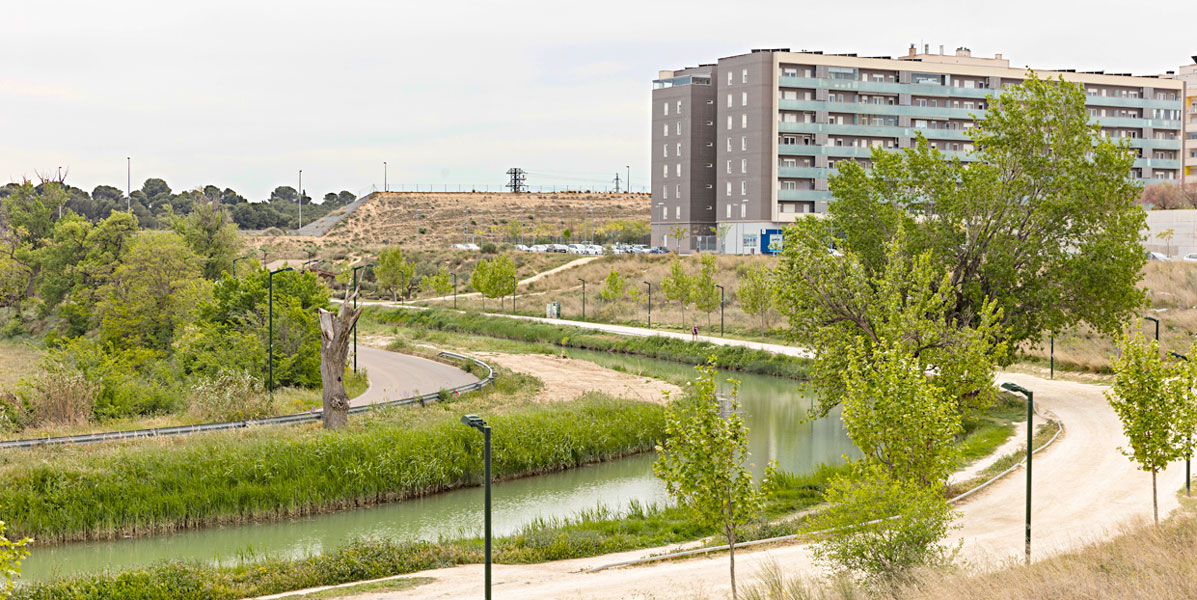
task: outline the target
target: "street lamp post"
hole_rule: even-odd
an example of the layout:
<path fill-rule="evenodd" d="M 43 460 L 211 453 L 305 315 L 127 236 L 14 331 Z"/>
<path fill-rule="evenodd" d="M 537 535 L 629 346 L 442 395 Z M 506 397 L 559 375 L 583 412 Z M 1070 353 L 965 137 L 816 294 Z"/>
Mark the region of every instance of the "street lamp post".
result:
<path fill-rule="evenodd" d="M 242 256 L 233 260 L 232 267 L 233 277 L 236 278 L 236 265 L 238 261 L 246 260 L 250 257 L 246 256 Z"/>
<path fill-rule="evenodd" d="M 491 427 L 481 418 L 472 414 L 461 417 L 461 422 L 482 432 L 484 439 L 484 538 L 484 549 L 485 559 L 484 572 L 485 600 L 491 600 L 492 529 L 491 462 Z"/>
<path fill-rule="evenodd" d="M 1054 334 L 1050 338 L 1050 379 L 1054 379 Z"/>
<path fill-rule="evenodd" d="M 127 211 L 131 213 L 131 157 L 127 157 Z"/>
<path fill-rule="evenodd" d="M 387 180 L 387 161 L 384 161 L 384 192 L 388 192 L 389 190 Z"/>
<path fill-rule="evenodd" d="M 1160 322 L 1158 318 L 1149 316 L 1145 316 L 1144 319 L 1145 320 L 1153 321 L 1155 325 L 1155 339 L 1158 345 L 1159 340 Z"/>
<path fill-rule="evenodd" d="M 630 165 L 624 166 L 627 170 L 627 175 L 625 179 L 626 189 L 627 193 L 631 194 L 630 175 Z"/>
<path fill-rule="evenodd" d="M 725 290 L 723 285 L 719 284 L 715 284 L 715 287 L 719 288 L 720 292 L 720 336 L 723 337 L 724 335 L 724 294 Z"/>
<path fill-rule="evenodd" d="M 1032 497 L 1032 463 L 1034 430 L 1033 421 L 1034 404 L 1032 392 L 1016 384 L 1008 382 L 1001 384 L 1001 388 L 1011 392 L 1024 395 L 1027 400 L 1027 421 L 1026 496 L 1025 533 L 1025 558 L 1026 564 L 1030 564 L 1031 550 L 1031 519 Z"/>
<path fill-rule="evenodd" d="M 368 264 L 356 266 L 352 268 L 353 278 L 353 285 L 354 289 L 353 298 L 353 307 L 356 311 L 357 306 L 358 286 L 358 271 L 365 268 L 374 266 L 373 262 Z M 355 375 L 357 372 L 357 346 L 356 323 L 354 323 L 353 333 L 354 355 L 353 368 Z"/>
<path fill-rule="evenodd" d="M 578 277 L 578 281 L 582 281 L 582 320 L 585 321 L 586 319 L 586 290 L 585 292 L 586 283 L 584 279 Z"/>
<path fill-rule="evenodd" d="M 299 210 L 299 228 L 302 228 L 302 206 L 303 198 L 302 177 L 303 172 L 301 168 L 299 171 L 299 187 L 298 191 L 299 197 L 298 196 Z"/>
<path fill-rule="evenodd" d="M 1186 496 L 1191 498 L 1191 454 L 1186 455 L 1185 466 L 1185 476 Z M 1177 358 L 1186 362 L 1189 362 L 1188 356 L 1174 352 L 1170 352 L 1169 354 Z M 1187 434 L 1191 437 L 1192 431 Z"/>
<path fill-rule="evenodd" d="M 518 279 L 513 275 L 509 277 L 513 280 L 512 303 L 512 314 L 515 315 L 516 305 L 516 294 L 518 286 Z"/>
<path fill-rule="evenodd" d="M 269 339 L 268 348 L 269 356 L 268 360 L 269 366 L 269 379 L 268 388 L 272 398 L 273 396 L 274 383 L 273 380 L 273 276 L 277 273 L 294 270 L 290 267 L 284 268 L 270 272 L 268 278 L 269 292 L 269 315 L 268 319 L 269 323 Z"/>
<path fill-rule="evenodd" d="M 307 267 L 309 264 L 316 263 L 320 263 L 319 259 L 312 259 L 305 261 L 301 266 L 302 270 L 306 272 L 307 271 Z"/>
<path fill-rule="evenodd" d="M 652 308 L 651 297 L 652 287 L 650 282 L 644 281 L 643 282 L 648 288 L 647 323 L 647 328 L 651 329 L 651 306 Z"/>

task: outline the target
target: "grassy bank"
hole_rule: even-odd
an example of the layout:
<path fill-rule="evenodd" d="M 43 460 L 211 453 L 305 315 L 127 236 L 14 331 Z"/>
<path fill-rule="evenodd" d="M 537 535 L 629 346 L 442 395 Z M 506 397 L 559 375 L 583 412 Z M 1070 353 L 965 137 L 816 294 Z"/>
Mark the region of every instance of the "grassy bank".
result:
<path fill-rule="evenodd" d="M 27 535 L 46 542 L 160 533 L 214 524 L 282 518 L 398 500 L 478 483 L 481 472 L 481 436 L 457 422 L 463 412 L 476 412 L 493 422 L 496 477 L 515 477 L 565 468 L 648 450 L 663 436 L 663 407 L 591 393 L 570 404 L 521 406 L 510 398 L 524 398 L 538 390 L 525 376 L 506 374 L 485 393 L 449 404 L 380 410 L 367 417 L 352 420 L 350 430 L 333 434 L 314 426 L 276 428 L 114 444 L 11 452 L 0 455 L 0 517 L 17 537 Z"/>
<path fill-rule="evenodd" d="M 721 346 L 705 342 L 693 342 L 659 336 L 638 337 L 622 336 L 574 327 L 567 327 L 478 314 L 435 309 L 428 310 L 376 309 L 366 311 L 379 323 L 422 328 L 456 333 L 475 334 L 526 342 L 551 344 L 562 347 L 633 354 L 691 364 L 699 364 L 714 356 L 720 369 L 753 373 L 805 380 L 809 376 L 810 360 L 736 346 Z"/>
<path fill-rule="evenodd" d="M 56 580 L 18 588 L 13 600 L 45 600 L 67 598 L 74 600 L 230 600 L 298 589 L 379 578 L 460 564 L 482 562 L 482 540 L 470 539 L 437 542 L 393 542 L 378 540 L 359 540 L 327 554 L 301 559 L 269 559 L 233 567 L 211 567 L 190 563 L 163 563 L 152 567 L 112 574 Z M 568 520 L 532 523 L 517 534 L 496 539 L 494 560 L 498 563 L 531 563 L 599 555 L 693 540 L 712 535 L 714 531 L 695 526 L 688 512 L 672 507 L 631 505 L 625 512 L 594 510 Z M 751 527 L 747 539 L 765 537 L 796 531 L 797 523 L 773 524 L 772 519 L 818 503 L 827 480 L 839 469 L 825 467 L 808 476 L 781 475 L 778 489 L 769 496 L 764 517 Z"/>

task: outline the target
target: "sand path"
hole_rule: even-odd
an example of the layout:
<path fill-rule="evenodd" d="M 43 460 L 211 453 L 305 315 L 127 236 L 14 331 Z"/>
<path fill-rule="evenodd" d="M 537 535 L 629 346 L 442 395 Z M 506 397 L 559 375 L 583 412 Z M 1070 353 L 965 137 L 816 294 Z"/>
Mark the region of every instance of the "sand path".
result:
<path fill-rule="evenodd" d="M 661 403 L 665 400 L 663 392 L 667 391 L 674 395 L 682 393 L 678 386 L 654 378 L 639 376 L 603 367 L 588 361 L 537 354 L 471 353 L 483 360 L 496 363 L 511 370 L 537 377 L 544 382 L 544 389 L 535 400 L 544 402 L 573 400 L 583 393 L 594 391 L 602 392 L 618 397 Z"/>

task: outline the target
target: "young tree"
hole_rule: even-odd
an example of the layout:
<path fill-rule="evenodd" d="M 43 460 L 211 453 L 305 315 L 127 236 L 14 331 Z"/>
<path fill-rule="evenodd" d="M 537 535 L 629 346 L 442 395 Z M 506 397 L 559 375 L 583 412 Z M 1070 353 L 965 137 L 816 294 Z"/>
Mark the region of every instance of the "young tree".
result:
<path fill-rule="evenodd" d="M 748 268 L 739 276 L 736 294 L 742 310 L 749 315 L 759 317 L 761 321 L 761 334 L 765 335 L 768 325 L 768 317 L 773 307 L 773 270 L 768 265 L 759 263 Z"/>
<path fill-rule="evenodd" d="M 1194 430 L 1197 426 L 1197 408 L 1193 401 L 1194 374 L 1190 364 L 1162 360 L 1155 341 L 1145 342 L 1139 334 L 1131 337 L 1124 334 L 1119 346 L 1121 356 L 1112 358 L 1115 376 L 1111 391 L 1105 395 L 1122 422 L 1130 447 L 1122 452 L 1151 474 L 1154 523 L 1159 524 L 1157 481 L 1158 472 L 1174 461 L 1192 453 Z"/>
<path fill-rule="evenodd" d="M 691 278 L 691 290 L 692 300 L 697 310 L 705 312 L 708 318 L 708 330 L 711 326 L 711 312 L 719 308 L 721 296 L 719 291 L 715 286 L 716 255 L 711 254 L 703 254 L 700 258 L 701 267 L 698 273 Z"/>
<path fill-rule="evenodd" d="M 668 231 L 669 238 L 675 242 L 675 248 L 678 253 L 680 252 L 682 242 L 686 235 L 688 230 L 685 226 L 676 225 L 670 227 Z"/>
<path fill-rule="evenodd" d="M 391 292 L 393 302 L 397 301 L 400 290 L 405 292 L 414 274 L 415 268 L 413 264 L 406 261 L 401 248 L 397 247 L 392 247 L 383 250 L 379 255 L 379 259 L 374 271 L 380 288 Z"/>
<path fill-rule="evenodd" d="M 4 535 L 5 523 L 0 520 L 0 598 L 6 598 L 12 590 L 14 578 L 20 575 L 21 569 L 21 561 L 30 554 L 27 547 L 32 540 L 25 538 L 14 541 L 8 540 Z"/>
<path fill-rule="evenodd" d="M 717 395 L 715 378 L 716 370 L 712 358 L 710 364 L 697 367 L 700 376 L 688 385 L 686 396 L 671 402 L 667 410 L 665 445 L 656 447 L 660 458 L 654 463 L 654 472 L 665 482 L 670 496 L 692 512 L 696 520 L 706 526 L 717 527 L 729 544 L 729 572 L 733 599 L 736 598 L 735 565 L 735 544 L 744 526 L 759 513 L 764 494 L 772 484 L 775 468 L 772 462 L 766 467 L 760 489 L 754 488 L 751 471 L 746 467 L 749 457 L 747 427 L 737 412 L 739 408 L 735 381 L 729 396 L 722 399 Z"/>
<path fill-rule="evenodd" d="M 515 288 L 514 276 L 516 271 L 515 267 L 508 256 L 504 254 L 493 259 L 480 261 L 476 265 L 470 280 L 471 286 L 487 298 L 503 298 L 514 292 Z"/>
<path fill-rule="evenodd" d="M 451 275 L 443 264 L 435 274 L 427 276 L 424 281 L 426 282 L 428 288 L 434 291 L 437 296 L 444 296 L 448 294 L 452 291 L 452 286 Z"/>
<path fill-rule="evenodd" d="M 829 183 L 836 201 L 829 203 L 826 224 L 836 242 L 857 252 L 866 274 L 886 269 L 887 243 L 900 233 L 906 236 L 911 256 L 929 252 L 932 267 L 947 275 L 954 296 L 948 318 L 962 325 L 978 325 L 988 303 L 995 300 L 1000 310 L 1001 338 L 1013 346 L 1083 323 L 1112 335 L 1144 301 L 1144 291 L 1135 287 L 1145 258 L 1140 238 L 1146 213 L 1134 204 L 1140 186 L 1127 176 L 1136 157 L 1126 143 L 1100 136 L 1100 127 L 1087 115 L 1082 84 L 1038 79 L 1035 75 L 987 100 L 987 112 L 965 134 L 976 148 L 971 162 L 949 159 L 920 137 L 913 147 L 899 152 L 874 149 L 868 171 L 853 161 L 841 161 Z"/>
<path fill-rule="evenodd" d="M 683 317 L 682 322 L 683 328 L 686 323 L 685 315 L 686 309 L 692 300 L 692 278 L 685 271 L 680 257 L 675 257 L 670 267 L 669 275 L 662 281 L 661 285 L 667 299 L 678 302 Z"/>
<path fill-rule="evenodd" d="M 612 268 L 604 280 L 604 284 L 599 294 L 600 299 L 605 303 L 618 305 L 618 302 L 627 294 L 628 285 L 626 280 L 616 269 Z"/>

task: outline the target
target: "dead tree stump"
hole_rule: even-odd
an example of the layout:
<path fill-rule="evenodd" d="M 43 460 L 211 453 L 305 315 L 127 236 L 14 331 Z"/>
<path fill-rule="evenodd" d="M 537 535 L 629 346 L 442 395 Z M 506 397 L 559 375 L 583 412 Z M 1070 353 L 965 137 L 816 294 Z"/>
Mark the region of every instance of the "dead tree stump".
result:
<path fill-rule="evenodd" d="M 348 349 L 354 326 L 361 313 L 361 309 L 351 308 L 352 298 L 349 292 L 336 315 L 323 309 L 319 309 L 319 323 L 321 331 L 321 365 L 323 400 L 323 426 L 327 429 L 339 430 L 347 426 L 349 402 L 343 379 Z"/>

